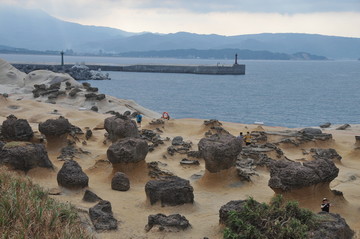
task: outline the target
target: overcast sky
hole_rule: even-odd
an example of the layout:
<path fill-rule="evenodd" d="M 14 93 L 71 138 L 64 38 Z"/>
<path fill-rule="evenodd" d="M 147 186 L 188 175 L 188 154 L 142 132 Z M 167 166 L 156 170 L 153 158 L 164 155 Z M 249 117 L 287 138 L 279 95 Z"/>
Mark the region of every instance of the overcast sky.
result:
<path fill-rule="evenodd" d="M 360 0 L 0 0 L 0 4 L 2 3 L 43 10 L 51 15 L 61 19 L 76 22 L 81 24 L 113 27 L 132 32 L 147 32 L 172 33 L 182 31 L 204 34 L 234 35 L 260 33 L 282 33 L 286 32 L 307 33 L 342 36 L 360 37 Z"/>

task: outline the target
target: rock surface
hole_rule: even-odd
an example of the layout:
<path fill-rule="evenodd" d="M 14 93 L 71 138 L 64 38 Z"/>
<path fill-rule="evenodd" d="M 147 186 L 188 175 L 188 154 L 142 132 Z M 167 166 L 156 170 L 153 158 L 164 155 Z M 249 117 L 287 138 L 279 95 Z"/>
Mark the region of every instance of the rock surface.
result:
<path fill-rule="evenodd" d="M 187 203 L 193 203 L 194 200 L 193 187 L 191 186 L 189 181 L 175 176 L 164 177 L 164 178 L 160 180 L 152 180 L 146 183 L 145 187 L 145 191 L 148 198 L 151 204 L 155 204 L 158 201 L 160 201 L 162 206 L 168 205 L 172 206 L 181 205 Z"/>
<path fill-rule="evenodd" d="M 136 163 L 141 161 L 144 160 L 148 152 L 148 145 L 146 141 L 142 139 L 138 138 L 127 138 L 120 140 L 112 144 L 107 151 L 107 156 L 109 160 L 112 164 L 125 163 Z"/>
<path fill-rule="evenodd" d="M 205 166 L 208 171 L 212 173 L 215 173 L 225 169 L 228 169 L 235 166 L 236 160 L 238 155 L 241 151 L 242 147 L 241 146 L 241 141 L 237 138 L 231 135 L 223 134 L 215 134 L 210 137 L 201 139 L 198 145 L 199 150 L 201 153 L 205 161 Z"/>
<path fill-rule="evenodd" d="M 130 188 L 130 183 L 129 179 L 126 174 L 125 174 L 121 172 L 116 172 L 113 178 L 112 179 L 111 183 L 111 187 L 113 190 L 122 191 L 128 191 Z"/>
<path fill-rule="evenodd" d="M 70 123 L 67 119 L 61 116 L 57 119 L 49 119 L 39 124 L 39 131 L 43 134 L 47 136 L 58 136 L 66 134 L 71 132 L 72 125 Z"/>
<path fill-rule="evenodd" d="M 96 202 L 102 200 L 100 197 L 91 191 L 90 190 L 86 190 L 83 197 L 83 201 L 90 202 Z"/>
<path fill-rule="evenodd" d="M 302 163 L 286 160 L 272 161 L 270 165 L 270 179 L 268 183 L 269 187 L 276 191 L 278 190 L 283 191 L 291 191 L 291 190 L 318 184 L 321 183 L 329 183 L 338 176 L 339 170 L 335 165 L 333 161 L 326 159 L 319 158 L 319 159 L 314 160 Z"/>
<path fill-rule="evenodd" d="M 116 219 L 113 216 L 111 204 L 109 201 L 103 200 L 97 204 L 93 207 L 89 209 L 89 213 L 91 221 L 92 221 L 94 226 L 97 231 L 112 230 L 116 230 L 118 227 L 118 223 Z"/>
<path fill-rule="evenodd" d="M 323 158 L 334 160 L 336 160 L 340 161 L 342 158 L 337 152 L 336 150 L 331 148 L 327 149 L 316 148 L 312 148 L 311 150 L 310 148 L 310 152 L 314 153 L 313 157 L 316 159 Z"/>
<path fill-rule="evenodd" d="M 8 165 L 15 169 L 20 170 L 27 171 L 33 168 L 38 167 L 48 168 L 53 169 L 53 165 L 49 159 L 45 146 L 42 144 L 34 144 L 14 141 L 9 143 L 0 143 L 0 146 L 3 145 L 3 147 L 0 147 L 0 164 Z"/>
<path fill-rule="evenodd" d="M 188 220 L 183 216 L 179 214 L 174 214 L 167 216 L 163 214 L 159 213 L 160 214 L 153 215 L 149 215 L 148 218 L 148 223 L 145 228 L 147 232 L 148 231 L 150 230 L 154 227 L 158 227 L 161 231 L 165 230 L 166 231 L 174 231 L 184 230 L 190 227 L 191 226 Z"/>
<path fill-rule="evenodd" d="M 139 135 L 137 127 L 136 122 L 132 120 L 125 116 L 111 116 L 113 117 L 106 118 L 104 122 L 104 126 L 105 130 L 109 133 L 109 139 L 114 142 L 120 139 L 122 139 L 128 137 L 139 137 Z"/>
<path fill-rule="evenodd" d="M 323 218 L 318 226 L 319 229 L 311 232 L 309 234 L 309 239 L 322 239 L 326 238 L 327 239 L 349 239 L 353 238 L 354 234 L 354 233 L 343 218 L 338 214 L 329 213 L 325 212 L 320 212 L 317 214 L 323 217 Z"/>
<path fill-rule="evenodd" d="M 88 186 L 89 179 L 87 175 L 83 172 L 81 167 L 77 162 L 73 160 L 70 160 L 65 162 L 60 170 L 57 175 L 57 181 L 59 185 L 66 188 L 73 189 L 83 188 Z"/>
<path fill-rule="evenodd" d="M 6 120 L 2 122 L 1 130 L 0 130 L 5 140 L 14 141 L 28 141 L 32 138 L 34 134 L 32 129 L 27 120 L 23 119 L 18 119 L 13 115 L 9 115 Z"/>

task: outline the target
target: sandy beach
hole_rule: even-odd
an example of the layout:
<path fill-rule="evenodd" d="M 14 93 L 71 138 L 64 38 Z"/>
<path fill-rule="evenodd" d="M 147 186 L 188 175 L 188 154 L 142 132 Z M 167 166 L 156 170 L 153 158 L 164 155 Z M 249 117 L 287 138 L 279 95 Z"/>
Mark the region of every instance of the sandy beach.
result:
<path fill-rule="evenodd" d="M 84 131 L 87 127 L 92 130 L 93 136 L 86 140 L 84 135 L 80 135 L 76 146 L 89 153 L 77 154 L 75 158 L 89 178 L 89 189 L 103 199 L 111 202 L 114 217 L 119 220 L 119 230 L 99 233 L 97 238 L 205 238 L 222 238 L 222 227 L 219 223 L 219 210 L 221 206 L 232 200 L 246 199 L 251 197 L 260 202 L 269 202 L 275 193 L 268 185 L 270 174 L 268 169 L 258 167 L 250 182 L 241 180 L 235 169 L 224 170 L 218 173 L 211 173 L 206 170 L 204 160 L 199 158 L 200 165 L 181 165 L 180 161 L 187 156 L 179 153 L 170 156 L 167 151 L 172 139 L 177 136 L 182 136 L 185 142 L 192 142 L 191 150 L 198 150 L 198 143 L 209 129 L 204 123 L 204 119 L 172 119 L 159 126 L 150 124 L 152 120 L 160 118 L 160 114 L 144 108 L 132 101 L 117 99 L 110 96 L 99 102 L 86 100 L 83 92 L 79 92 L 79 96 L 74 99 L 62 94 L 56 100 L 56 104 L 49 102 L 47 97 L 34 98 L 32 92 L 34 84 L 49 84 L 56 81 L 69 81 L 73 85 L 82 86 L 69 76 L 45 71 L 36 71 L 27 75 L 10 66 L 7 62 L 0 60 L 0 93 L 7 93 L 8 97 L 0 96 L 0 123 L 12 114 L 19 119 L 27 119 L 35 134 L 35 139 L 40 136 L 39 123 L 62 116 Z M 146 197 L 144 186 L 151 179 L 146 164 L 140 164 L 136 167 L 122 168 L 122 171 L 128 175 L 131 185 L 130 190 L 125 192 L 111 190 L 111 180 L 116 171 L 108 160 L 106 152 L 111 144 L 105 137 L 104 120 L 113 115 L 104 113 L 112 110 L 122 113 L 128 110 L 141 112 L 144 116 L 141 128 L 150 130 L 161 129 L 160 137 L 170 139 L 147 154 L 145 159 L 146 163 L 157 161 L 161 170 L 170 172 L 179 177 L 189 180 L 194 189 L 194 203 L 177 206 L 162 206 L 158 204 L 151 205 Z M 342 159 L 334 163 L 340 171 L 338 177 L 331 182 L 330 189 L 343 192 L 344 200 L 340 200 L 328 191 L 316 187 L 297 190 L 284 196 L 290 199 L 298 201 L 301 207 L 307 208 L 315 212 L 319 212 L 322 198 L 327 197 L 332 203 L 331 212 L 340 214 L 360 238 L 360 223 L 358 219 L 360 211 L 360 145 L 356 145 L 355 136 L 360 136 L 360 125 L 353 125 L 345 130 L 336 130 L 337 124 L 321 131 L 332 135 L 332 140 L 308 142 L 300 145 L 282 144 L 277 145 L 288 159 L 301 162 L 311 159 L 311 154 L 304 154 L 304 150 L 309 152 L 311 148 L 335 149 Z M 55 170 L 39 168 L 32 169 L 26 175 L 46 189 L 60 191 L 61 193 L 52 197 L 58 200 L 71 203 L 86 210 L 96 204 L 82 201 L 85 190 L 72 191 L 58 186 L 56 177 L 64 162 L 58 159 L 61 149 L 67 145 L 67 137 L 54 139 L 47 139 L 46 146 L 50 160 L 55 165 Z M 174 232 L 144 231 L 149 215 L 158 213 L 169 214 L 179 213 L 188 219 L 192 227 L 184 231 Z M 284 131 L 288 128 L 262 125 L 248 125 L 221 121 L 223 129 L 236 136 L 239 132 L 266 131 Z M 268 141 L 273 143 L 278 140 L 276 136 L 269 136 Z M 89 109 L 96 104 L 98 113 Z"/>

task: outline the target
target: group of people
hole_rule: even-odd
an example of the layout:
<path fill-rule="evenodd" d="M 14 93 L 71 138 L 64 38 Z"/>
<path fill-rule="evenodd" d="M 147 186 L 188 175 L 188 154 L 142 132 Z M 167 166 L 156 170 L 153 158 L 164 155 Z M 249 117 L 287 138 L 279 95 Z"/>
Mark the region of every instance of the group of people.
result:
<path fill-rule="evenodd" d="M 244 136 L 242 132 L 240 132 L 239 136 L 237 138 L 242 142 L 244 141 L 246 146 L 250 145 L 251 143 L 251 137 L 250 132 L 246 132 L 248 133 Z"/>
<path fill-rule="evenodd" d="M 141 124 L 143 116 L 142 117 L 141 113 L 138 112 L 136 116 L 136 121 L 138 125 L 138 127 L 141 127 Z M 168 120 L 170 120 L 170 116 L 168 112 L 163 112 L 161 119 L 162 118 Z"/>

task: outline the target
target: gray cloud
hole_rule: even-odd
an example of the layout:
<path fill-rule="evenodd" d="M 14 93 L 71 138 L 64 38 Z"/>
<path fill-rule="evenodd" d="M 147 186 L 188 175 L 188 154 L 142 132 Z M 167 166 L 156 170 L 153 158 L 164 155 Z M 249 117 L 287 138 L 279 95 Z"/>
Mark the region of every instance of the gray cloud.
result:
<path fill-rule="evenodd" d="M 205 12 L 215 12 L 232 11 L 273 13 L 290 14 L 300 13 L 323 12 L 355 11 L 360 11 L 360 0 L 283 0 L 210 0 L 140 0 L 136 0 L 136 8 L 152 8 L 175 9 L 185 9 L 190 11 L 207 13 Z M 118 0 L 108 0 L 115 4 L 117 3 L 121 4 L 124 0 L 116 1 Z"/>

